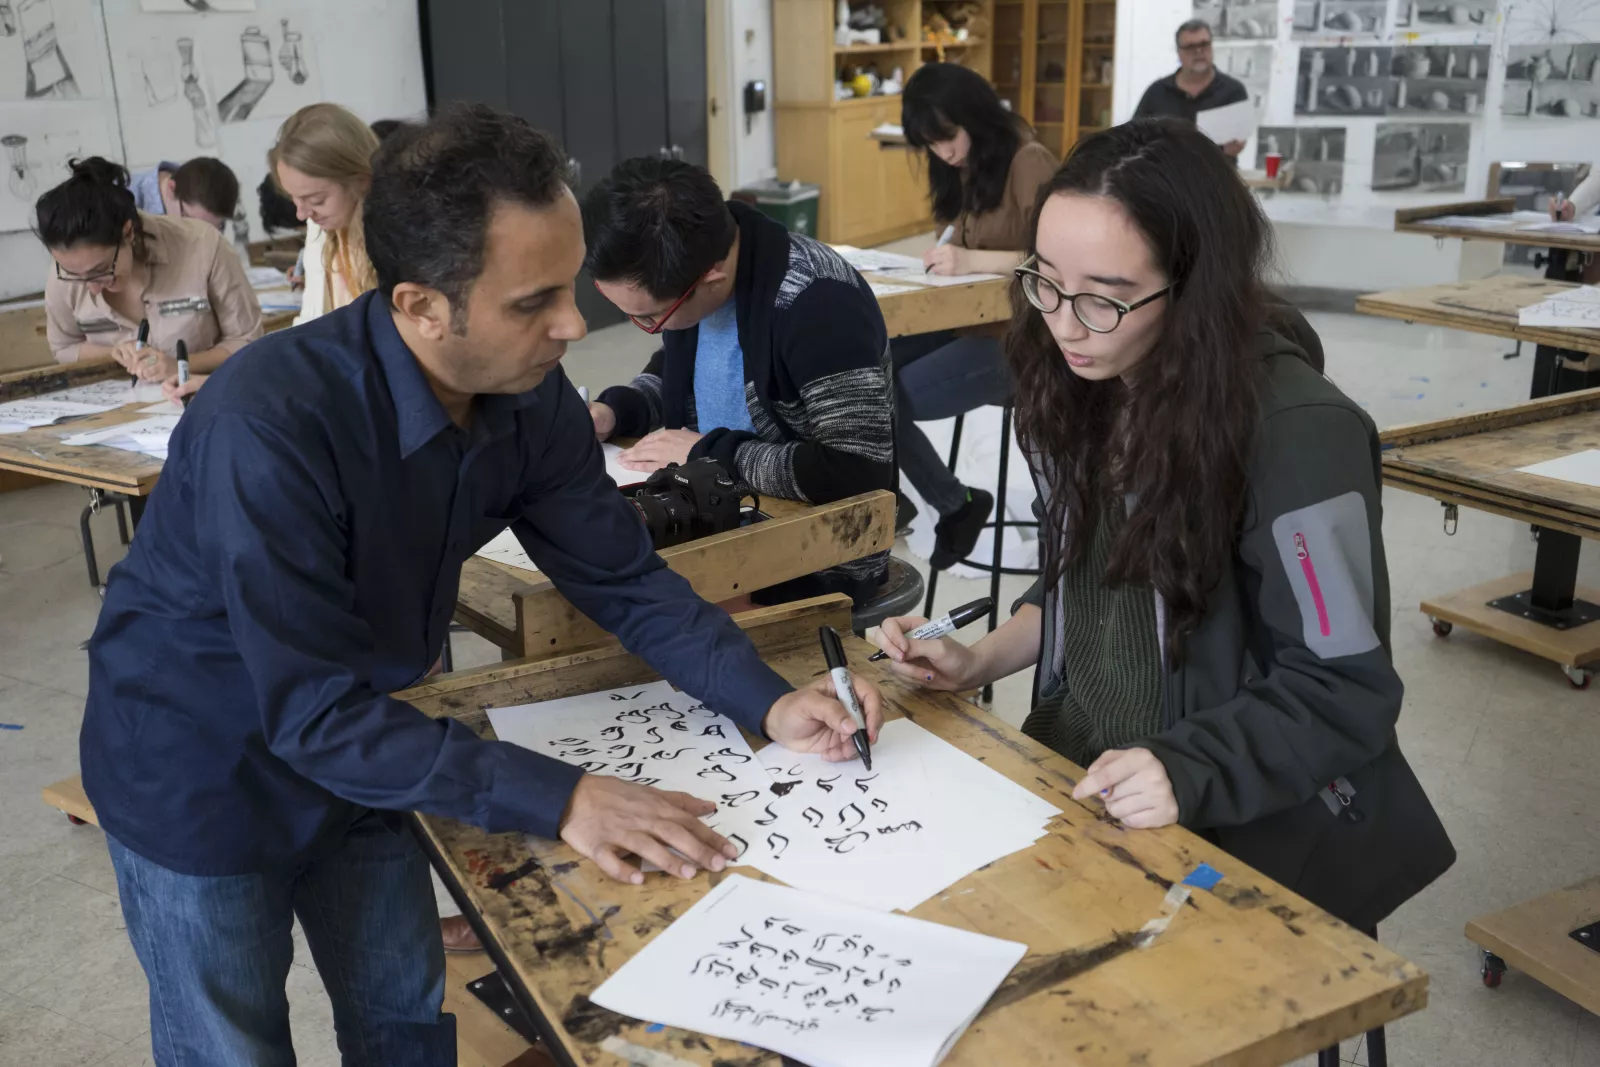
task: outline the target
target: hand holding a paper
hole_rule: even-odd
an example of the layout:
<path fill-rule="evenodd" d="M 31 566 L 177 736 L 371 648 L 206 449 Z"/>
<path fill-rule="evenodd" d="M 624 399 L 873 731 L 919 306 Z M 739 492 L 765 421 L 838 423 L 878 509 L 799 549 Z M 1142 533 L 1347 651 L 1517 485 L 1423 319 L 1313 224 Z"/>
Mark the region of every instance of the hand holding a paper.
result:
<path fill-rule="evenodd" d="M 848 713 L 835 694 L 831 677 L 825 673 L 808 685 L 779 699 L 769 711 L 762 727 L 769 738 L 791 751 L 801 753 L 816 753 L 832 763 L 858 758 L 851 739 L 856 728 Z M 852 677 L 853 687 L 866 720 L 869 741 L 876 743 L 883 721 L 881 696 L 875 687 L 859 678 Z"/>
<path fill-rule="evenodd" d="M 1082 800 L 1097 794 L 1101 795 L 1108 813 L 1129 828 L 1156 828 L 1176 823 L 1179 811 L 1171 783 L 1163 764 L 1149 749 L 1135 748 L 1106 750 L 1092 765 L 1073 793 L 1074 800 Z"/>
<path fill-rule="evenodd" d="M 622 859 L 623 854 L 632 854 L 682 878 L 692 879 L 699 869 L 720 870 L 739 853 L 734 845 L 699 821 L 717 810 L 715 804 L 683 793 L 660 790 L 601 775 L 585 774 L 574 789 L 560 824 L 560 838 L 585 857 L 594 860 L 612 879 L 641 885 L 643 873 Z"/>

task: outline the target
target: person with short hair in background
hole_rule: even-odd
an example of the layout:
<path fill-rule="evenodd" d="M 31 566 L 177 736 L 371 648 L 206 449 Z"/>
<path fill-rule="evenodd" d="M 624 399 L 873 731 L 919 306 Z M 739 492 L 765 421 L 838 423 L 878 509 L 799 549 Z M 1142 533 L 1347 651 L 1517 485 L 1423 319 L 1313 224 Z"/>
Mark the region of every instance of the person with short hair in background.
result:
<path fill-rule="evenodd" d="M 1243 83 L 1216 69 L 1213 56 L 1213 35 L 1209 23 L 1201 19 L 1191 19 L 1181 24 L 1174 35 L 1180 65 L 1177 71 L 1151 84 L 1141 98 L 1134 114 L 1134 118 L 1173 117 L 1195 122 L 1198 112 L 1249 100 L 1249 93 Z M 1226 155 L 1236 160 L 1244 145 L 1245 141 L 1233 140 L 1220 146 Z"/>
<path fill-rule="evenodd" d="M 222 160 L 212 157 L 196 157 L 181 165 L 163 162 L 156 167 L 132 173 L 129 186 L 138 209 L 148 214 L 195 218 L 219 230 L 233 217 L 239 202 L 240 187 L 236 175 Z"/>

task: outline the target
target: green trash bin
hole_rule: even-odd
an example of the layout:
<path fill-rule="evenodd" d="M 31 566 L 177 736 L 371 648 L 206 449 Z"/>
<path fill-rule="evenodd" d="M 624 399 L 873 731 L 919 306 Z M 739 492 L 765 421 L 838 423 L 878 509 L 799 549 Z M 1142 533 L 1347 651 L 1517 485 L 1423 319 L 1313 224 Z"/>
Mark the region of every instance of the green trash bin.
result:
<path fill-rule="evenodd" d="M 792 232 L 814 237 L 817 231 L 820 194 L 820 185 L 795 181 L 787 182 L 776 179 L 767 179 L 738 189 L 733 194 L 734 199 L 753 204 L 763 213 L 781 223 Z"/>

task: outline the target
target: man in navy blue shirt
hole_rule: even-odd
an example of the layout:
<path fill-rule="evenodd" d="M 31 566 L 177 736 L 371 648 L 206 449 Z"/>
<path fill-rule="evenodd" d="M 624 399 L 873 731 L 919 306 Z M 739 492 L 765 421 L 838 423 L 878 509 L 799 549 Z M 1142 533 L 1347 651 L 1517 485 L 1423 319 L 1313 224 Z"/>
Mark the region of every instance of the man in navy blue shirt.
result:
<path fill-rule="evenodd" d="M 129 557 L 113 571 L 90 651 L 90 691 L 80 745 L 85 786 L 105 828 L 130 937 L 150 983 L 153 1051 L 157 1064 L 274 1065 L 293 1063 L 284 985 L 292 957 L 291 919 L 298 916 L 331 999 L 345 1065 L 455 1064 L 453 1017 L 442 1014 L 444 962 L 426 862 L 395 814 L 412 809 L 462 819 L 492 830 L 559 836 L 619 880 L 643 881 L 624 856 L 632 853 L 682 877 L 722 868 L 733 847 L 698 821 L 712 804 L 597 776 L 427 716 L 385 694 L 423 678 L 445 639 L 464 559 L 509 524 L 538 566 L 572 602 L 693 696 L 791 748 L 847 759 L 852 727 L 822 680 L 797 693 L 762 663 L 737 627 L 662 565 L 634 511 L 607 477 L 588 411 L 558 365 L 568 343 L 585 335 L 572 288 L 585 248 L 560 149 L 520 120 L 480 106 L 458 106 L 394 135 L 379 152 L 364 212 L 365 240 L 380 286 L 341 311 L 250 345 L 209 379 L 173 435 L 166 466 Z M 872 730 L 881 720 L 877 693 L 862 686 Z"/>

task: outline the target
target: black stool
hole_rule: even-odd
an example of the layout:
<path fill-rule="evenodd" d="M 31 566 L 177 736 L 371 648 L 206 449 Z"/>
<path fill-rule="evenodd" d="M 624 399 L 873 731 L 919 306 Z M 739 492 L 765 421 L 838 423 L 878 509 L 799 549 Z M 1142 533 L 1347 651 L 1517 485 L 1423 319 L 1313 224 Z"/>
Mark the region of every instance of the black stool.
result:
<path fill-rule="evenodd" d="M 923 596 L 924 583 L 920 574 L 914 567 L 891 555 L 884 582 L 870 599 L 854 607 L 852 614 L 852 632 L 862 636 L 868 629 L 880 625 L 883 619 L 911 614 Z"/>
<path fill-rule="evenodd" d="M 990 596 L 994 604 L 987 622 L 990 633 L 997 627 L 1000 610 L 1000 585 L 1002 575 L 1037 577 L 1041 572 L 1039 568 L 1009 568 L 1002 565 L 1004 529 L 1009 528 L 1039 528 L 1039 523 L 1033 520 L 1011 521 L 1006 518 L 1007 486 L 1013 405 L 1007 402 L 1001 409 L 1002 420 L 997 487 L 992 521 L 985 524 L 984 528 L 993 530 L 992 553 L 988 563 L 963 558 L 959 563 L 990 574 Z M 953 474 L 956 469 L 965 415 L 956 415 L 947 467 Z M 932 619 L 939 571 L 930 571 L 923 616 Z M 992 699 L 993 684 L 984 686 L 981 697 L 986 702 Z"/>
<path fill-rule="evenodd" d="M 90 488 L 90 502 L 80 514 L 79 527 L 90 585 L 104 594 L 90 523 L 92 517 L 98 513 L 103 504 L 109 504 L 115 509 L 121 545 L 131 544 L 130 526 L 135 530 L 144 510 L 145 498 Z"/>
<path fill-rule="evenodd" d="M 1384 1028 L 1380 1026 L 1367 1032 L 1367 1064 L 1371 1067 L 1387 1067 L 1386 1038 Z M 1317 1063 L 1319 1067 L 1341 1067 L 1340 1047 L 1336 1045 L 1319 1051 Z M 1377 940 L 1376 929 L 1361 931 L 1373 940 Z"/>

